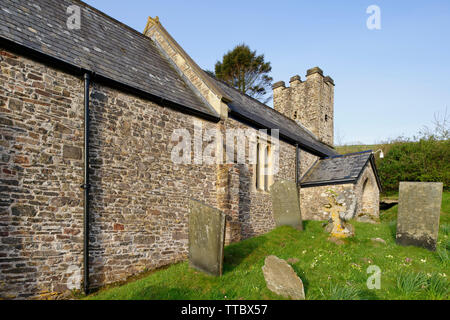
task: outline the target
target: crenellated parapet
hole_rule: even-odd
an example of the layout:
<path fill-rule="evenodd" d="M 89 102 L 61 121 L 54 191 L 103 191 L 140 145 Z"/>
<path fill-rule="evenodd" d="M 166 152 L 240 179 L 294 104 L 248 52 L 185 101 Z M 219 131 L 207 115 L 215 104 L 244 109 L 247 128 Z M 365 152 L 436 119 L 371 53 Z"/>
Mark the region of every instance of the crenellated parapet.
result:
<path fill-rule="evenodd" d="M 298 74 L 290 78 L 288 88 L 283 80 L 273 84 L 273 90 L 274 108 L 288 117 L 298 122 L 309 130 L 321 141 L 333 147 L 334 141 L 334 80 L 329 76 L 324 76 L 321 68 L 315 67 L 307 70 L 306 79 L 304 82 Z"/>

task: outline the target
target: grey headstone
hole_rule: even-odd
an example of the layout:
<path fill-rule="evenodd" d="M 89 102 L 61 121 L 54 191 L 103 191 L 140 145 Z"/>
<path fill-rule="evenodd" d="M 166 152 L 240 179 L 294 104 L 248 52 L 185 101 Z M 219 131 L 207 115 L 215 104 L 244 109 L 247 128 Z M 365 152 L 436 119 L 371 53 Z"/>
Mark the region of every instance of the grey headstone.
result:
<path fill-rule="evenodd" d="M 276 182 L 271 186 L 270 190 L 272 202 L 273 211 L 275 222 L 277 227 L 285 225 L 291 226 L 299 230 L 303 230 L 302 220 L 300 210 L 300 204 L 298 195 L 298 191 L 297 187 L 295 183 L 290 181 L 281 180 Z"/>
<path fill-rule="evenodd" d="M 189 231 L 189 265 L 194 268 L 214 276 L 222 276 L 224 248 L 225 230 L 225 215 L 220 211 L 212 207 L 195 200 L 190 200 Z"/>
<path fill-rule="evenodd" d="M 440 213 L 442 198 L 443 183 L 413 182 L 401 182 L 399 190 L 399 204 L 398 211 L 397 232 L 396 239 L 398 244 L 407 246 L 412 245 L 426 248 L 435 251 L 438 236 Z"/>
<path fill-rule="evenodd" d="M 273 255 L 266 257 L 264 266 L 262 268 L 263 273 L 268 289 L 279 295 L 296 300 L 305 300 L 305 296 L 303 283 L 293 269 L 287 262 Z"/>

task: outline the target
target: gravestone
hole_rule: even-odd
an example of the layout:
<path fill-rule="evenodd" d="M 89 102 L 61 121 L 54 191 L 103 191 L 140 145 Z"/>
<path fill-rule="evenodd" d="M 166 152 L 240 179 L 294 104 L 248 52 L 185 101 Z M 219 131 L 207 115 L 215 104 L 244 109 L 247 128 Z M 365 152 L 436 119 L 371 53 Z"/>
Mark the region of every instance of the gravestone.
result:
<path fill-rule="evenodd" d="M 303 283 L 290 265 L 285 261 L 275 256 L 271 255 L 271 256 L 266 257 L 264 266 L 262 268 L 263 273 L 268 289 L 279 295 L 296 300 L 305 300 L 305 296 Z"/>
<path fill-rule="evenodd" d="M 397 230 L 396 240 L 399 245 L 412 245 L 426 248 L 433 251 L 436 249 L 439 227 L 439 222 L 442 197 L 443 183 L 413 182 L 400 182 Z"/>
<path fill-rule="evenodd" d="M 272 203 L 274 219 L 277 227 L 285 225 L 291 226 L 299 230 L 303 230 L 302 220 L 301 216 L 299 199 L 297 186 L 294 182 L 283 180 L 281 180 L 276 182 L 271 186 L 270 191 Z"/>
<path fill-rule="evenodd" d="M 330 213 L 330 218 L 326 227 L 326 231 L 330 233 L 333 238 L 339 239 L 346 238 L 354 236 L 354 229 L 352 225 L 347 223 L 342 219 L 341 214 L 342 212 L 346 212 L 346 206 L 341 203 L 337 200 L 337 195 L 332 191 L 328 191 L 329 196 L 328 197 L 329 203 L 325 205 L 323 210 Z"/>
<path fill-rule="evenodd" d="M 225 230 L 225 215 L 219 210 L 195 200 L 190 200 L 189 229 L 189 265 L 194 268 L 214 276 L 222 276 L 224 248 Z"/>

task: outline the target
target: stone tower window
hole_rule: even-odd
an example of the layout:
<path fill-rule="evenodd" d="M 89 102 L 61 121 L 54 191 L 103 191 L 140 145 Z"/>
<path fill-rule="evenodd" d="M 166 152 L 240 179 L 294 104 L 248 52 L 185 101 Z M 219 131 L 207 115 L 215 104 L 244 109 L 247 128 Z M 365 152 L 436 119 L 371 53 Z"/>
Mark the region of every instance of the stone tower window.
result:
<path fill-rule="evenodd" d="M 298 114 L 296 110 L 294 113 L 294 120 L 297 119 Z"/>
<path fill-rule="evenodd" d="M 328 120 L 328 115 L 325 115 L 325 122 L 329 121 Z"/>

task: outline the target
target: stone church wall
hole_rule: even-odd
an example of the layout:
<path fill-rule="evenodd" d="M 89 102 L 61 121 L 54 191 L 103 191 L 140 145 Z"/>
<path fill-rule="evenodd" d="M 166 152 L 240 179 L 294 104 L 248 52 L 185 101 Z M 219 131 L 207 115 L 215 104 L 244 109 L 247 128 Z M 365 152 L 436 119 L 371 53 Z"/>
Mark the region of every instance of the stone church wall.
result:
<path fill-rule="evenodd" d="M 272 213 L 272 205 L 269 192 L 256 189 L 254 176 L 256 168 L 252 165 L 235 164 L 225 165 L 224 174 L 228 176 L 229 185 L 228 194 L 231 199 L 232 207 L 223 209 L 229 218 L 228 224 L 230 228 L 234 228 L 233 236 L 228 238 L 230 242 L 237 241 L 265 233 L 273 229 L 275 225 Z M 280 179 L 295 180 L 295 147 L 280 140 L 279 155 L 279 172 L 274 176 L 273 181 L 276 181 Z M 227 129 L 247 129 L 249 127 L 238 121 L 228 118 L 224 124 Z M 257 130 L 253 129 L 257 135 Z"/>
<path fill-rule="evenodd" d="M 302 218 L 306 220 L 329 220 L 330 214 L 325 210 L 325 205 L 329 204 L 328 193 L 330 189 L 336 196 L 337 201 L 346 207 L 341 216 L 347 219 L 355 219 L 364 222 L 375 222 L 379 220 L 379 191 L 373 169 L 372 168 L 370 162 L 366 167 L 358 180 L 355 184 L 351 183 L 334 185 L 329 185 L 305 188 L 301 188 L 301 206 Z"/>
<path fill-rule="evenodd" d="M 270 231 L 274 226 L 269 193 L 254 190 L 253 166 L 235 164 L 227 165 L 176 165 L 171 159 L 171 150 L 176 142 L 171 142 L 171 134 L 175 129 L 186 128 L 194 137 L 194 120 L 201 121 L 204 129 L 249 128 L 242 123 L 229 118 L 218 123 L 208 122 L 100 84 L 94 78 L 91 88 L 90 160 L 91 168 L 91 192 L 90 281 L 93 288 L 123 280 L 132 275 L 185 259 L 187 255 L 188 205 L 189 198 L 194 198 L 225 211 L 229 220 L 227 235 L 228 242 L 237 241 Z M 37 62 L 0 49 L 0 132 L 1 136 L 0 223 L 0 298 L 52 297 L 52 293 L 81 288 L 83 271 L 83 191 L 80 187 L 83 182 L 83 109 L 84 84 L 82 79 Z M 280 141 L 280 171 L 273 179 L 295 180 L 295 146 Z M 315 157 L 302 152 L 301 161 L 301 175 L 315 161 Z"/>
<path fill-rule="evenodd" d="M 1 49 L 0 99 L 1 161 L 0 236 L 0 297 L 11 298 L 44 297 L 49 293 L 81 288 L 83 249 L 83 193 L 80 187 L 83 182 L 83 80 Z M 216 165 L 176 165 L 170 160 L 171 132 L 177 128 L 187 128 L 192 131 L 195 118 L 98 84 L 94 81 L 91 91 L 91 219 L 91 283 L 94 287 L 121 280 L 146 269 L 151 269 L 184 259 L 187 253 L 188 198 L 192 197 L 217 207 L 216 184 Z M 204 128 L 215 127 L 214 123 L 203 121 Z"/>
<path fill-rule="evenodd" d="M 313 187 L 301 188 L 301 208 L 302 218 L 305 220 L 328 220 L 330 217 L 330 213 L 324 210 L 326 205 L 329 204 L 328 191 L 331 190 L 337 194 L 339 198 L 346 207 L 346 216 L 352 216 L 356 213 L 357 199 L 354 192 L 355 186 L 354 184 L 342 184 L 340 185 L 330 185 Z"/>
<path fill-rule="evenodd" d="M 273 85 L 273 94 L 274 108 L 287 117 L 295 121 L 299 122 L 317 137 L 321 141 L 331 146 L 334 146 L 334 81 L 328 76 L 324 77 L 323 72 L 320 68 L 317 67 L 307 70 L 306 80 L 302 81 L 298 75 L 291 78 L 288 88 L 282 80 Z"/>

